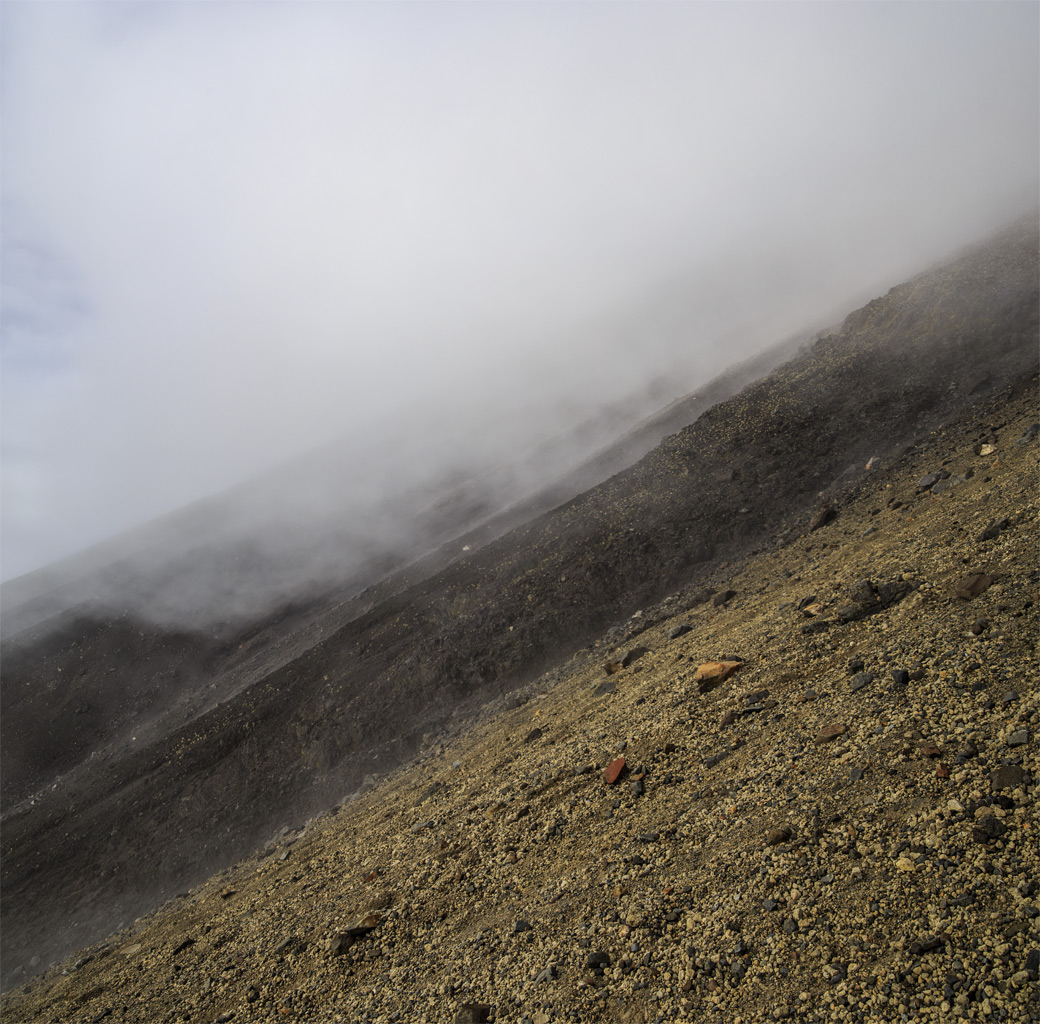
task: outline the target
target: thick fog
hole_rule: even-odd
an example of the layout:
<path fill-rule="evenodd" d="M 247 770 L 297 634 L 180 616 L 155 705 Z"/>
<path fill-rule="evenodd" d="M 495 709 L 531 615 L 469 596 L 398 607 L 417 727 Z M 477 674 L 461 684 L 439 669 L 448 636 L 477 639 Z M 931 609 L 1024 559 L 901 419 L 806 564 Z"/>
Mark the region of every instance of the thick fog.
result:
<path fill-rule="evenodd" d="M 281 482 L 249 490 L 219 531 L 232 537 L 274 515 L 281 533 L 308 510 L 339 502 L 359 551 L 369 533 L 403 531 L 443 474 L 497 466 L 600 415 L 575 445 L 589 445 L 770 342 L 826 322 L 1035 205 L 1038 186 L 1038 7 L 1034 4 L 314 4 L 248 2 L 200 4 L 6 4 L 2 6 L 3 372 L 3 578 L 19 575 L 312 452 Z M 373 509 L 388 495 L 409 508 L 394 524 Z M 547 472 L 565 469 L 569 455 L 555 448 Z"/>

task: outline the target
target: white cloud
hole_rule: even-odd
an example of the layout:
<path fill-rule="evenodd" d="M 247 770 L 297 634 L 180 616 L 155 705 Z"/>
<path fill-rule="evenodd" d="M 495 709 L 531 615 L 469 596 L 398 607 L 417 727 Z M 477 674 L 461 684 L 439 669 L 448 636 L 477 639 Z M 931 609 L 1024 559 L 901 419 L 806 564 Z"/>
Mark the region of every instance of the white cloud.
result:
<path fill-rule="evenodd" d="M 3 5 L 3 181 L 5 230 L 67 270 L 83 311 L 73 325 L 40 306 L 39 267 L 5 257 L 3 574 L 8 577 L 252 474 L 316 443 L 348 432 L 365 448 L 380 420 L 473 422 L 488 410 L 512 409 L 527 426 L 557 427 L 550 410 L 617 393 L 672 365 L 712 372 L 743 351 L 718 343 L 744 323 L 758 324 L 741 344 L 763 344 L 849 296 L 888 285 L 1034 201 L 1037 189 L 1037 10 L 1035 5 L 473 4 L 239 4 Z M 663 289 L 690 298 L 653 331 L 640 327 Z M 10 310 L 35 308 L 35 332 L 24 332 Z M 29 337 L 42 355 L 19 355 Z"/>

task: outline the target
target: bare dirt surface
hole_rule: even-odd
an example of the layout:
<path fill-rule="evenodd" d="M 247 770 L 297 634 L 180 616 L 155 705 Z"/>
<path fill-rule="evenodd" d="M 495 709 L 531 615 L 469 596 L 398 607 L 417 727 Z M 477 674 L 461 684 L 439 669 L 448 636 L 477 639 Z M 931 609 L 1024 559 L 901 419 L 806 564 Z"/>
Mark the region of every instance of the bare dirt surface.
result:
<path fill-rule="evenodd" d="M 57 741 L 5 801 L 3 832 L 4 977 L 7 985 L 152 908 L 160 891 L 189 893 L 4 998 L 4 1020 L 453 1020 L 475 1001 L 495 1020 L 757 1019 L 769 1012 L 843 1019 L 1019 1018 L 1036 1010 L 1036 659 L 1036 413 L 1037 239 L 1034 223 L 853 313 L 838 332 L 670 438 L 629 471 L 414 583 L 388 583 L 349 606 L 296 611 L 293 628 L 268 626 L 233 643 L 160 634 L 117 642 L 120 623 L 86 623 L 4 656 L 4 723 L 44 721 L 40 708 L 72 703 L 64 678 L 146 681 L 172 669 L 206 675 L 215 657 L 238 665 L 242 678 L 214 674 L 227 696 L 124 739 L 112 729 L 109 749 L 84 762 Z M 696 675 L 701 663 L 730 658 L 743 666 L 716 686 Z M 127 687 L 127 727 L 148 716 L 148 686 Z M 373 790 L 304 825 L 376 772 L 384 776 Z M 601 773 L 620 756 L 628 773 L 610 788 Z M 835 513 L 818 531 L 806 532 L 823 504 Z"/>

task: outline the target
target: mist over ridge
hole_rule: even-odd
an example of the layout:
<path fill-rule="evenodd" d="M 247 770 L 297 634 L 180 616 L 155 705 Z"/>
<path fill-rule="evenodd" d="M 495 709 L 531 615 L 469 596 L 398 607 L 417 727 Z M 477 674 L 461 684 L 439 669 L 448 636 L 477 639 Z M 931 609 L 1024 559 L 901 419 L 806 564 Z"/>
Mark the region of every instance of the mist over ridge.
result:
<path fill-rule="evenodd" d="M 457 5 L 6 5 L 3 10 L 3 579 L 16 577 L 346 437 L 338 487 L 366 499 L 418 494 L 428 480 L 496 465 L 623 404 L 618 427 L 654 407 L 639 397 L 663 378 L 675 398 L 761 348 L 871 297 L 1035 203 L 1037 187 L 1037 10 L 1031 5 L 612 5 Z M 300 484 L 298 524 L 336 502 Z M 293 517 L 264 497 L 275 535 Z"/>

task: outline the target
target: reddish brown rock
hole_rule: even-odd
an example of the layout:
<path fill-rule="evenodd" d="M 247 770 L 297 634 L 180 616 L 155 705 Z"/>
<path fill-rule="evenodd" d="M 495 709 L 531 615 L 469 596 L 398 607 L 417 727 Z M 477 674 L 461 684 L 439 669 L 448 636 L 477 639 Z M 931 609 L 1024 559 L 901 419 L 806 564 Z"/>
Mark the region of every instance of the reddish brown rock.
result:
<path fill-rule="evenodd" d="M 921 753 L 923 757 L 933 758 L 940 757 L 942 752 L 939 748 L 931 745 L 925 745 L 921 747 Z"/>
<path fill-rule="evenodd" d="M 842 735 L 847 731 L 847 725 L 840 723 L 833 723 L 823 727 L 815 738 L 814 742 L 818 744 L 822 744 L 830 742 Z"/>
<path fill-rule="evenodd" d="M 720 731 L 725 729 L 737 721 L 739 715 L 736 710 L 731 709 L 722 716 L 719 727 Z"/>
<path fill-rule="evenodd" d="M 609 765 L 604 773 L 604 782 L 608 785 L 614 785 L 621 776 L 626 767 L 626 763 L 625 758 L 621 757 L 616 759 Z"/>
<path fill-rule="evenodd" d="M 817 512 L 814 516 L 809 525 L 808 532 L 813 532 L 821 528 L 832 521 L 836 517 L 837 513 L 833 507 L 824 504 Z"/>
<path fill-rule="evenodd" d="M 605 674 L 610 675 L 614 674 L 620 671 L 623 666 L 622 665 L 621 661 L 612 661 L 605 664 L 604 667 Z"/>
<path fill-rule="evenodd" d="M 944 763 L 940 763 L 937 767 L 936 776 L 941 779 L 948 779 L 950 776 L 950 767 Z"/>
<path fill-rule="evenodd" d="M 955 595 L 965 600 L 971 600 L 979 596 L 996 581 L 996 576 L 984 574 L 973 574 L 959 580 L 955 585 Z"/>

